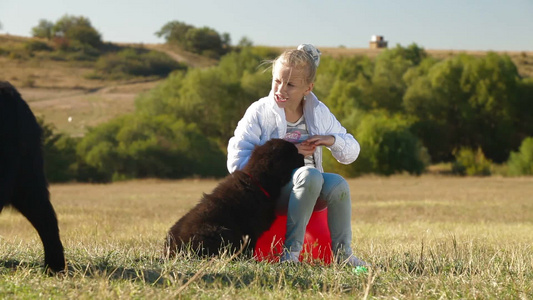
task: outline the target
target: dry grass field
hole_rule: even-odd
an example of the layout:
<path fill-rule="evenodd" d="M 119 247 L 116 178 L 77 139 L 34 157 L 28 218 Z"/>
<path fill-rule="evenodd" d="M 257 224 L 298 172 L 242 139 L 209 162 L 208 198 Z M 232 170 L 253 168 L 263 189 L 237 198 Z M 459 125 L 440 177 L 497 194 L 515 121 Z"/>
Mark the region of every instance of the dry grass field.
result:
<path fill-rule="evenodd" d="M 308 265 L 290 266 L 245 260 L 229 261 L 228 257 L 212 260 L 205 260 L 183 255 L 174 260 L 161 260 L 161 253 L 164 237 L 171 225 L 198 201 L 202 193 L 211 191 L 218 181 L 212 180 L 188 180 L 168 181 L 154 180 L 128 181 L 105 185 L 91 184 L 53 184 L 50 189 L 58 219 L 69 265 L 68 276 L 48 277 L 42 274 L 42 247 L 35 231 L 21 215 L 9 208 L 0 215 L 0 298 L 155 299 L 193 298 L 250 299 L 322 298 L 453 299 L 533 299 L 533 178 L 465 178 L 426 175 L 422 176 L 364 177 L 349 180 L 352 193 L 353 211 L 352 225 L 354 234 L 353 245 L 357 254 L 374 265 L 367 274 L 358 274 L 339 265 L 325 266 Z"/>

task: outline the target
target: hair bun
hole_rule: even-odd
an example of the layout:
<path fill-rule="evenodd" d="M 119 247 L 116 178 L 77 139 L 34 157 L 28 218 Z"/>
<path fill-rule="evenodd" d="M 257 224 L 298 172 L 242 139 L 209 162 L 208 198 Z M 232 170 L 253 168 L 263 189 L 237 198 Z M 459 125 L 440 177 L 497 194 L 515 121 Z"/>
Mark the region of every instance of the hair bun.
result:
<path fill-rule="evenodd" d="M 320 58 L 321 52 L 314 46 L 310 44 L 302 44 L 297 47 L 297 50 L 302 50 L 306 52 L 313 60 L 316 67 L 318 67 L 320 62 Z"/>

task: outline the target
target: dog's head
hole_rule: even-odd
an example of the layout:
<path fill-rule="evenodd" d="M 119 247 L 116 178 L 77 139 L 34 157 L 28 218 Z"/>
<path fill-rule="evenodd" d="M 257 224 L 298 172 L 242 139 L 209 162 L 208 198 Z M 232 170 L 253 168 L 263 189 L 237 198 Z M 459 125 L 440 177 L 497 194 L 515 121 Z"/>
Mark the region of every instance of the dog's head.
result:
<path fill-rule="evenodd" d="M 258 178 L 269 178 L 269 180 L 278 180 L 283 185 L 289 181 L 294 169 L 304 166 L 304 159 L 303 155 L 299 154 L 297 148 L 293 143 L 280 139 L 271 139 L 263 145 L 256 147 L 252 153 L 249 161 L 243 171 L 247 172 Z"/>

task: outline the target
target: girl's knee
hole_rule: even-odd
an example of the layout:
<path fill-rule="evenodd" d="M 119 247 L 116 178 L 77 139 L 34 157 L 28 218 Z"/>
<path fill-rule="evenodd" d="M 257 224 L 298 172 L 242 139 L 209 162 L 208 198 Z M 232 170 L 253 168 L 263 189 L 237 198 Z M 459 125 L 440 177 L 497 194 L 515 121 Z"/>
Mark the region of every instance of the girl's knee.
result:
<path fill-rule="evenodd" d="M 341 190 L 342 191 L 348 191 L 349 193 L 349 187 L 348 183 L 342 176 L 335 174 L 338 177 L 337 182 L 338 182 L 337 189 Z"/>
<path fill-rule="evenodd" d="M 348 188 L 348 182 L 341 175 L 333 173 L 325 173 L 324 176 L 325 180 L 326 180 L 328 185 L 335 186 L 337 187 L 335 188 Z"/>
<path fill-rule="evenodd" d="M 293 180 L 295 185 L 318 186 L 322 186 L 324 182 L 324 179 L 321 172 L 316 168 L 304 166 L 298 169 L 293 176 Z"/>
<path fill-rule="evenodd" d="M 327 173 L 329 174 L 324 174 L 325 180 L 322 197 L 324 197 L 328 202 L 331 200 L 343 200 L 350 199 L 350 190 L 348 182 L 341 176 L 337 174 Z"/>

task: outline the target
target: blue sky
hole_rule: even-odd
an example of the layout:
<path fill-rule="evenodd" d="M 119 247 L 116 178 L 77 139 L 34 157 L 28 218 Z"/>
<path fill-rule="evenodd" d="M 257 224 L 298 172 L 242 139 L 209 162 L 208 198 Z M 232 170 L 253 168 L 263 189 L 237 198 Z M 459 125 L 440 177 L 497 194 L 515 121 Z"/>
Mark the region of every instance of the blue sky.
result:
<path fill-rule="evenodd" d="M 54 22 L 66 14 L 87 17 L 107 42 L 162 43 L 165 41 L 153 35 L 167 22 L 176 20 L 198 27 L 208 26 L 220 33 L 229 33 L 234 45 L 244 36 L 257 45 L 280 46 L 293 46 L 303 43 L 311 43 L 319 47 L 332 47 L 367 48 L 371 35 L 383 35 L 391 47 L 397 44 L 404 46 L 415 43 L 426 49 L 463 50 L 533 51 L 533 0 L 329 0 L 269 0 L 265 1 L 243 0 L 152 0 L 146 1 L 129 0 L 0 0 L 0 33 L 24 36 L 30 36 L 32 27 L 36 26 L 41 18 Z"/>

